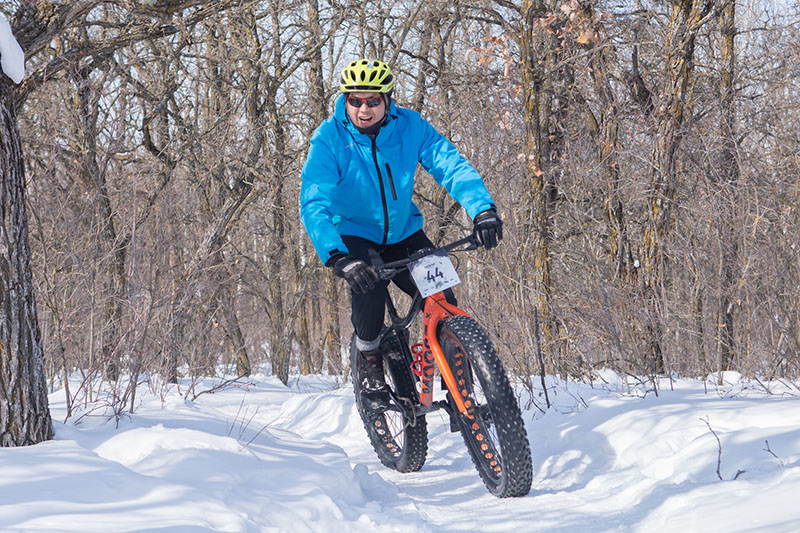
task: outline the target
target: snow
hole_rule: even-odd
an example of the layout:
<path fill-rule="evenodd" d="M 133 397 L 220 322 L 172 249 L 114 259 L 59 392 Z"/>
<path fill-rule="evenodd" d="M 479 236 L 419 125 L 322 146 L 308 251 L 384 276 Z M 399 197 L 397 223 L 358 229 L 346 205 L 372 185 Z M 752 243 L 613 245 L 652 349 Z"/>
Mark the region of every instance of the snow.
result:
<path fill-rule="evenodd" d="M 543 391 L 518 389 L 534 460 L 533 489 L 528 497 L 500 500 L 486 492 L 457 433 L 451 433 L 442 413 L 428 415 L 430 442 L 427 462 L 420 472 L 404 475 L 384 468 L 373 453 L 354 406 L 352 388 L 326 376 L 294 377 L 287 388 L 273 377 L 255 376 L 205 394 L 223 379 L 168 386 L 140 385 L 135 412 L 114 417 L 105 395 L 83 404 L 66 423 L 55 422 L 55 439 L 35 446 L 0 449 L 0 531 L 317 532 L 557 532 L 656 531 L 797 532 L 800 509 L 795 503 L 800 490 L 800 391 L 789 383 L 758 384 L 727 373 L 724 386 L 714 386 L 715 380 L 662 379 L 657 396 L 648 383 L 628 383 L 606 370 L 589 383 L 547 380 L 552 409 L 543 409 Z M 49 397 L 54 421 L 66 418 L 64 391 L 58 390 Z"/>
<path fill-rule="evenodd" d="M 0 15 L 0 64 L 3 72 L 17 84 L 21 83 L 25 73 L 25 69 L 24 64 L 25 60 L 24 53 L 12 32 L 9 22 L 1 12 Z"/>

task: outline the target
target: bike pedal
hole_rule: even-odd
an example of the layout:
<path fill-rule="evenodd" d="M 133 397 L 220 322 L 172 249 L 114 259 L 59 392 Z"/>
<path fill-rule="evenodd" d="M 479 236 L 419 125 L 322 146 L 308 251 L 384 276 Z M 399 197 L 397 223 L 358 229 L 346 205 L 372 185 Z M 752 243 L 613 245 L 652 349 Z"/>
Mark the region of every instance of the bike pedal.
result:
<path fill-rule="evenodd" d="M 365 410 L 371 414 L 375 412 L 375 416 L 379 416 L 385 411 L 389 410 L 390 406 L 388 401 L 378 400 L 373 400 L 366 398 L 362 396 L 362 404 Z"/>

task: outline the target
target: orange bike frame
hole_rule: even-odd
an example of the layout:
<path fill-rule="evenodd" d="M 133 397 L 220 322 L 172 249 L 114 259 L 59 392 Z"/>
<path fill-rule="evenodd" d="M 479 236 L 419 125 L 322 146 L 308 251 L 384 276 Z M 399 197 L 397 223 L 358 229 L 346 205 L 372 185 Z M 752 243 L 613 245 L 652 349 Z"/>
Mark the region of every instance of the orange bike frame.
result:
<path fill-rule="evenodd" d="M 458 315 L 469 316 L 468 314 L 456 306 L 447 302 L 443 292 L 438 292 L 426 298 L 423 313 L 424 318 L 423 325 L 423 339 L 425 350 L 421 359 L 421 391 L 420 400 L 423 405 L 430 406 L 433 401 L 433 387 L 434 361 L 439 370 L 441 375 L 459 411 L 464 415 L 471 418 L 468 408 L 459 392 L 455 377 L 445 357 L 442 349 L 438 341 L 437 328 L 439 322 L 448 317 Z"/>

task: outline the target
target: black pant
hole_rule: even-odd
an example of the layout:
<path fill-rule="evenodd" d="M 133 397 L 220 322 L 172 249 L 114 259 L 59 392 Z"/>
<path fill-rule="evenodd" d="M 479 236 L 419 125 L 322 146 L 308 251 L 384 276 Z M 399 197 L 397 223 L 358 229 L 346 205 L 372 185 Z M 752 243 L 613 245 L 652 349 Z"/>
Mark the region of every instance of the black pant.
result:
<path fill-rule="evenodd" d="M 356 335 L 364 341 L 372 341 L 378 337 L 384 323 L 386 290 L 389 282 L 379 281 L 373 289 L 364 294 L 357 294 L 351 290 L 351 319 Z M 434 248 L 433 244 L 421 229 L 399 243 L 382 246 L 378 244 L 359 237 L 351 236 L 341 236 L 351 256 L 370 263 L 369 254 L 370 249 L 376 250 L 385 263 L 407 258 L 412 254 L 424 248 Z M 392 280 L 401 290 L 410 296 L 416 295 L 417 289 L 408 270 L 401 270 Z M 452 292 L 448 289 L 447 300 L 455 302 Z"/>

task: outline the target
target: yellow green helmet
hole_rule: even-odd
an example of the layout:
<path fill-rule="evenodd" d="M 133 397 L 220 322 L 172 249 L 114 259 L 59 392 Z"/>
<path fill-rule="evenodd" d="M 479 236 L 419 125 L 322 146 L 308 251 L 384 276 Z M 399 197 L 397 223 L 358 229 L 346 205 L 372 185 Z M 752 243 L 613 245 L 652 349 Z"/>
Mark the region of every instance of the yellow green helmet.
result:
<path fill-rule="evenodd" d="M 393 73 L 390 68 L 385 62 L 378 60 L 373 60 L 361 59 L 349 63 L 342 71 L 341 75 L 340 88 L 342 92 L 370 92 L 389 93 L 393 88 L 395 84 Z"/>

